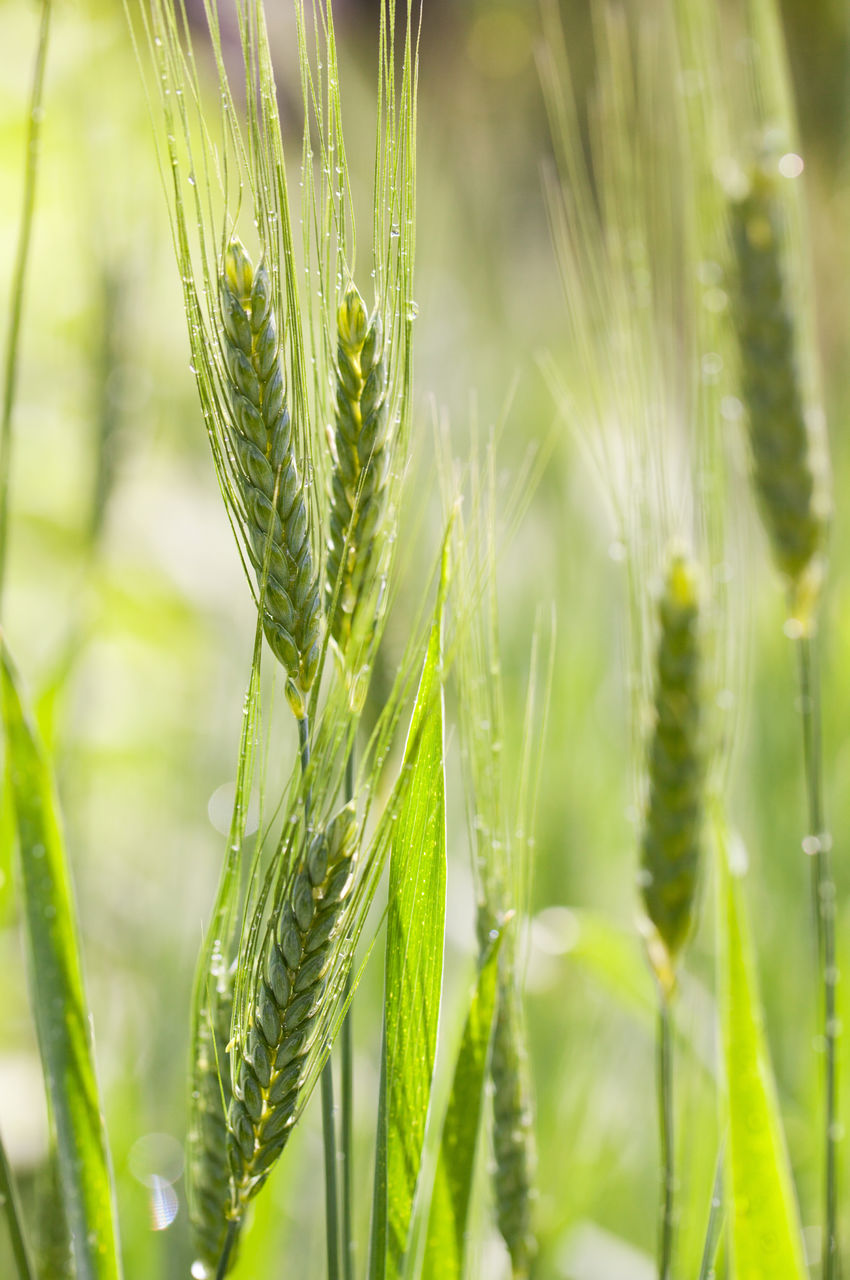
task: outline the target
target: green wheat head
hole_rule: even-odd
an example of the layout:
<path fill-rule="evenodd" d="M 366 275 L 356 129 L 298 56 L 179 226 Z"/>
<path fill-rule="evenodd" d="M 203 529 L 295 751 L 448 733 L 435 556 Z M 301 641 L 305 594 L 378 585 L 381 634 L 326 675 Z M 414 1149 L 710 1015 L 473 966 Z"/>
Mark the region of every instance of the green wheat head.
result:
<path fill-rule="evenodd" d="M 305 698 L 314 680 L 319 661 L 321 620 L 318 581 L 313 568 L 303 476 L 299 476 L 294 451 L 294 439 L 285 391 L 280 346 L 269 272 L 262 263 L 255 270 L 243 246 L 234 239 L 226 250 L 220 284 L 223 353 L 230 381 L 230 435 L 236 460 L 235 476 L 248 520 L 249 552 L 261 591 L 264 630 L 269 646 L 288 674 L 287 694 L 298 717 L 305 715 Z"/>
<path fill-rule="evenodd" d="M 233 1057 L 232 1078 L 233 1097 L 227 1112 L 228 1153 L 231 1197 L 227 1216 L 240 1220 L 249 1199 L 259 1191 L 286 1143 L 303 1100 L 301 1091 L 310 1071 L 310 1059 L 324 1050 L 319 1028 L 327 1022 L 317 1017 L 324 998 L 327 976 L 334 964 L 336 936 L 343 927 L 353 882 L 356 823 L 353 806 L 348 806 L 332 820 L 326 829 L 311 838 L 287 885 L 284 900 L 269 918 L 252 989 L 246 1028 L 242 1029 Z"/>
<path fill-rule="evenodd" d="M 337 352 L 335 368 L 335 415 L 330 441 L 332 455 L 325 592 L 332 637 L 344 655 L 353 634 L 365 637 L 375 627 L 378 605 L 374 595 L 377 562 L 384 545 L 382 524 L 386 513 L 389 457 L 386 354 L 380 310 L 368 315 L 361 296 L 352 282 L 346 290 L 337 315 Z"/>
<path fill-rule="evenodd" d="M 673 963 L 689 935 L 692 925 L 698 880 L 703 799 L 704 769 L 701 735 L 700 605 L 697 568 L 691 558 L 676 551 L 671 557 L 658 607 L 658 642 L 655 661 L 654 724 L 647 751 L 648 797 L 641 840 L 641 880 L 643 903 L 655 938 L 660 939 L 667 957 Z"/>
<path fill-rule="evenodd" d="M 783 179 L 763 165 L 752 169 L 747 195 L 730 203 L 729 212 L 735 267 L 732 315 L 739 345 L 741 386 L 747 415 L 753 481 L 774 560 L 790 587 L 793 612 L 805 621 L 818 592 L 827 535 L 829 501 L 822 472 L 817 465 L 818 442 L 812 427 L 812 407 L 806 403 L 797 321 L 786 269 L 787 225 L 777 186 Z"/>

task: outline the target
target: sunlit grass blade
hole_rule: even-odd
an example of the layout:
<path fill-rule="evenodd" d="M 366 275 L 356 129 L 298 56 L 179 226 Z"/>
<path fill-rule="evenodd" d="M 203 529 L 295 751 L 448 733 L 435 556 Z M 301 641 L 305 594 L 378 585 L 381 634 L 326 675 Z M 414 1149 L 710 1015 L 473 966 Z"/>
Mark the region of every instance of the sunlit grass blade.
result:
<path fill-rule="evenodd" d="M 485 1102 L 490 1049 L 496 1005 L 501 934 L 480 969 L 472 995 L 455 1068 L 451 1093 L 443 1127 L 429 1216 L 421 1280 L 460 1280 L 464 1273 L 468 1213 L 474 1177 L 479 1130 Z"/>
<path fill-rule="evenodd" d="M 706 1232 L 698 1280 L 710 1280 L 711 1275 L 716 1275 L 716 1263 L 721 1241 L 724 1211 L 723 1200 L 723 1191 L 724 1149 L 722 1145 L 718 1156 L 709 1209 Z"/>
<path fill-rule="evenodd" d="M 718 816 L 714 823 L 718 860 L 718 985 L 728 1120 L 727 1170 L 732 1273 L 747 1280 L 800 1280 L 807 1275 L 798 1211 L 760 1006 L 748 919 L 741 887 L 730 866 L 729 836 Z"/>
<path fill-rule="evenodd" d="M 94 1048 L 83 979 L 74 906 L 56 793 L 48 760 L 26 708 L 7 648 L 3 644 L 0 660 L 8 768 L 17 821 L 19 882 L 28 944 L 31 999 L 46 1083 L 49 1108 L 56 1136 L 57 1158 L 77 1280 L 116 1280 L 121 1275 L 110 1160 L 94 1064 Z"/>
<path fill-rule="evenodd" d="M 10 299 L 9 324 L 4 365 L 2 409 L 0 413 L 0 603 L 3 595 L 7 559 L 9 494 L 12 444 L 12 430 L 17 381 L 18 355 L 26 277 L 35 207 L 35 195 L 42 114 L 42 102 L 52 0 L 43 0 L 30 101 L 23 199 L 20 228 L 15 257 Z"/>
<path fill-rule="evenodd" d="M 395 1280 L 403 1274 L 420 1170 L 433 1073 L 440 1003 L 445 919 L 446 841 L 442 667 L 443 611 L 448 568 L 444 558 L 439 598 L 405 751 L 404 768 L 411 780 L 392 836 L 385 972 L 384 1032 L 369 1273 L 372 1280 Z"/>

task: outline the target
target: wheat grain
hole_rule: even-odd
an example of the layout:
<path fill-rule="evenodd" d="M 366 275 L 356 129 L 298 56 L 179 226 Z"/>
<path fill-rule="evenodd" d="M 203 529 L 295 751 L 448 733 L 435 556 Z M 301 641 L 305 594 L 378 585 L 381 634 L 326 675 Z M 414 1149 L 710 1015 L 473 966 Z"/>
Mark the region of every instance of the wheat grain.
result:
<path fill-rule="evenodd" d="M 282 363 L 269 274 L 262 262 L 255 271 L 243 246 L 234 239 L 226 251 L 220 289 L 224 355 L 230 382 L 231 438 L 238 465 L 237 476 L 248 524 L 249 550 L 259 582 L 265 581 L 263 627 L 270 647 L 288 674 L 287 695 L 297 717 L 305 714 L 304 696 L 313 684 L 319 660 L 320 616 L 319 587 L 313 568 L 304 485 L 293 453 L 293 430 L 286 401 Z"/>
<path fill-rule="evenodd" d="M 282 907 L 269 918 L 247 1029 L 237 1048 L 233 1074 L 233 1097 L 227 1116 L 231 1195 L 229 1215 L 240 1220 L 247 1202 L 260 1189 L 286 1143 L 298 1108 L 318 1025 L 317 1017 L 351 887 L 356 830 L 353 805 L 348 805 L 331 821 L 326 831 L 314 836 L 294 873 Z"/>
<path fill-rule="evenodd" d="M 367 639 L 375 618 L 373 577 L 381 543 L 378 534 L 385 507 L 388 463 L 387 436 L 387 379 L 382 322 L 377 309 L 368 317 L 362 297 L 351 283 L 337 312 L 338 339 L 335 386 L 335 423 L 330 435 L 332 459 L 326 589 L 331 635 L 344 653 L 354 631 Z"/>
<path fill-rule="evenodd" d="M 655 722 L 648 755 L 649 794 L 642 839 L 642 891 L 646 913 L 669 958 L 674 960 L 690 932 L 697 884 L 704 770 L 700 744 L 700 706 L 699 597 L 696 565 L 686 554 L 673 553 L 659 604 L 660 633 L 656 655 L 654 704 Z"/>

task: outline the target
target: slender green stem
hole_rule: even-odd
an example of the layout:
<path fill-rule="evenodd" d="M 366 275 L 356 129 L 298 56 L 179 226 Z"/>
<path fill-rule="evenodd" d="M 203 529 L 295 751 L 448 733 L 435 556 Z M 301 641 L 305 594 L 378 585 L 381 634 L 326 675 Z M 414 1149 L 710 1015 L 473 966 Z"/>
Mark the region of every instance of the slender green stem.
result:
<path fill-rule="evenodd" d="M 669 1005 L 667 997 L 659 990 L 659 1010 L 657 1040 L 657 1068 L 658 1108 L 661 1166 L 658 1263 L 658 1280 L 669 1280 L 673 1246 L 674 1210 L 674 1188 L 675 1184 L 674 1165 L 673 1093 L 672 1046 Z"/>
<path fill-rule="evenodd" d="M 337 1149 L 336 1144 L 334 1090 L 332 1064 L 330 1056 L 323 1069 L 321 1084 L 324 1154 L 326 1213 L 326 1241 L 328 1280 L 339 1280 L 340 1270 L 339 1247 L 339 1227 L 337 1173 Z"/>
<path fill-rule="evenodd" d="M 839 1031 L 836 1009 L 838 973 L 835 946 L 835 913 L 836 891 L 831 869 L 831 837 L 827 831 L 824 812 L 821 746 L 820 689 L 814 638 L 805 632 L 798 642 L 799 675 L 809 832 L 802 846 L 811 859 L 812 893 L 816 927 L 819 979 L 822 990 L 822 1024 L 825 1055 L 824 1070 L 824 1134 L 825 1138 L 823 1280 L 839 1280 L 840 1266 L 837 1227 L 837 1046 Z"/>
<path fill-rule="evenodd" d="M 0 414 L 0 607 L 1 611 L 7 561 L 8 517 L 12 441 L 12 418 L 16 392 L 19 346 L 25 282 L 34 213 L 44 77 L 52 0 L 43 0 L 28 119 L 27 143 L 22 210 L 11 291 L 9 327 L 5 359 L 2 410 Z"/>
<path fill-rule="evenodd" d="M 343 1272 L 344 1280 L 354 1280 L 355 1270 L 355 1258 L 353 1228 L 353 1195 L 352 1176 L 353 1154 L 353 1038 L 352 1011 L 349 1006 L 341 1030 L 341 1127 Z M 355 749 L 353 744 L 346 765 L 345 790 L 346 803 L 354 798 L 355 763 L 354 758 Z M 347 1005 L 350 997 L 352 981 L 350 968 L 345 983 L 345 1000 Z"/>
<path fill-rule="evenodd" d="M 309 725 L 309 719 L 306 715 L 298 720 L 299 744 L 302 775 L 306 775 L 310 760 Z M 309 827 L 311 804 L 311 793 L 309 787 L 305 793 L 304 801 L 305 809 L 305 826 Z"/>
<path fill-rule="evenodd" d="M 723 1216 L 723 1165 L 724 1153 L 722 1144 L 718 1155 L 702 1259 L 697 1280 L 712 1280 L 719 1242 Z"/>
<path fill-rule="evenodd" d="M 17 1269 L 19 1280 L 35 1280 L 35 1271 L 32 1265 L 22 1227 L 22 1217 L 14 1178 L 1 1138 L 0 1141 L 0 1199 L 5 1211 L 13 1255 Z"/>
<path fill-rule="evenodd" d="M 321 1084 L 324 1154 L 326 1218 L 326 1241 L 328 1280 L 339 1280 L 339 1200 L 337 1184 L 337 1153 L 335 1123 L 334 1089 L 332 1063 L 329 1057 L 322 1071 Z M 298 720 L 301 767 L 305 775 L 310 761 L 309 720 L 306 715 Z M 305 824 L 309 827 L 311 803 L 310 787 L 305 791 Z"/>
<path fill-rule="evenodd" d="M 225 1240 L 219 1260 L 216 1272 L 216 1280 L 224 1280 L 228 1270 L 232 1251 L 236 1240 L 239 1228 L 239 1222 L 235 1220 L 231 1220 L 228 1224 Z"/>

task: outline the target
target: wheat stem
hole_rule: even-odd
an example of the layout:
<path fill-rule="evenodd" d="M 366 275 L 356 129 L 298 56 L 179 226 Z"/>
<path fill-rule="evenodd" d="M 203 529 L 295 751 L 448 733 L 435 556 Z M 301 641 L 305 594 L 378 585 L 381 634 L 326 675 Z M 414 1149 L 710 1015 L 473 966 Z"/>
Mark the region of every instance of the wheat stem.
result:
<path fill-rule="evenodd" d="M 333 1074 L 330 1055 L 322 1070 L 321 1087 L 325 1180 L 326 1228 L 326 1241 L 328 1272 L 328 1280 L 339 1280 L 339 1226 L 337 1178 L 336 1174 L 337 1162 Z M 302 773 L 306 775 L 310 759 L 309 730 L 309 720 L 306 715 L 298 719 L 300 754 Z M 305 793 L 305 823 L 309 826 L 311 797 L 309 787 Z"/>
<path fill-rule="evenodd" d="M 224 1243 L 216 1274 L 216 1280 L 224 1280 L 228 1270 L 231 1253 L 235 1243 L 240 1224 L 238 1220 L 230 1220 L 228 1225 Z"/>
<path fill-rule="evenodd" d="M 321 1087 L 325 1177 L 326 1223 L 326 1244 L 328 1280 L 339 1280 L 339 1226 L 335 1121 L 334 1089 L 331 1057 L 329 1057 L 322 1070 Z"/>
<path fill-rule="evenodd" d="M 309 718 L 306 714 L 297 720 L 299 737 L 299 748 L 302 777 L 306 776 L 310 760 L 309 727 Z M 312 804 L 311 788 L 308 786 L 305 791 L 304 801 L 305 813 L 305 826 L 309 828 L 311 804 Z"/>
<path fill-rule="evenodd" d="M 344 1280 L 355 1280 L 355 1261 L 353 1227 L 353 1199 L 352 1176 L 353 1148 L 353 1028 L 350 1001 L 352 985 L 351 970 L 349 969 L 345 985 L 345 1002 L 347 1010 L 341 1030 L 341 1125 L 343 1274 Z M 345 799 L 347 803 L 354 799 L 355 749 L 353 743 L 346 763 L 345 786 Z"/>
<path fill-rule="evenodd" d="M 659 1280 L 669 1280 L 673 1249 L 675 1173 L 674 1166 L 673 1071 L 673 1059 L 669 1005 L 667 997 L 659 986 L 659 1010 L 657 1040 L 657 1064 L 658 1108 L 661 1166 L 658 1267 Z"/>
<path fill-rule="evenodd" d="M 10 315 L 5 362 L 2 413 L 0 420 L 0 608 L 4 589 L 7 560 L 9 491 L 12 442 L 12 419 L 17 383 L 18 355 L 25 282 L 34 213 L 44 77 L 51 9 L 50 0 L 43 0 L 29 111 L 23 201 L 10 300 Z"/>
<path fill-rule="evenodd" d="M 830 860 L 831 838 L 826 829 L 824 810 L 821 747 L 820 687 L 813 636 L 806 631 L 798 640 L 798 657 L 809 834 L 803 846 L 811 858 L 812 893 L 816 925 L 819 976 L 823 994 L 822 1014 L 825 1051 L 824 1082 L 825 1167 L 824 1174 L 825 1213 L 823 1252 L 823 1280 L 837 1280 L 839 1273 L 839 1257 L 837 1231 L 837 1055 L 838 1028 L 836 1005 L 838 975 L 835 950 L 835 889 Z"/>
<path fill-rule="evenodd" d="M 35 1280 L 35 1272 L 32 1266 L 22 1227 L 22 1217 L 14 1179 L 1 1138 L 0 1141 L 0 1202 L 4 1206 L 12 1251 L 18 1273 L 19 1280 Z"/>
<path fill-rule="evenodd" d="M 722 1144 L 718 1154 L 706 1233 L 698 1280 L 711 1280 L 715 1273 L 714 1269 L 723 1218 L 723 1147 Z"/>

